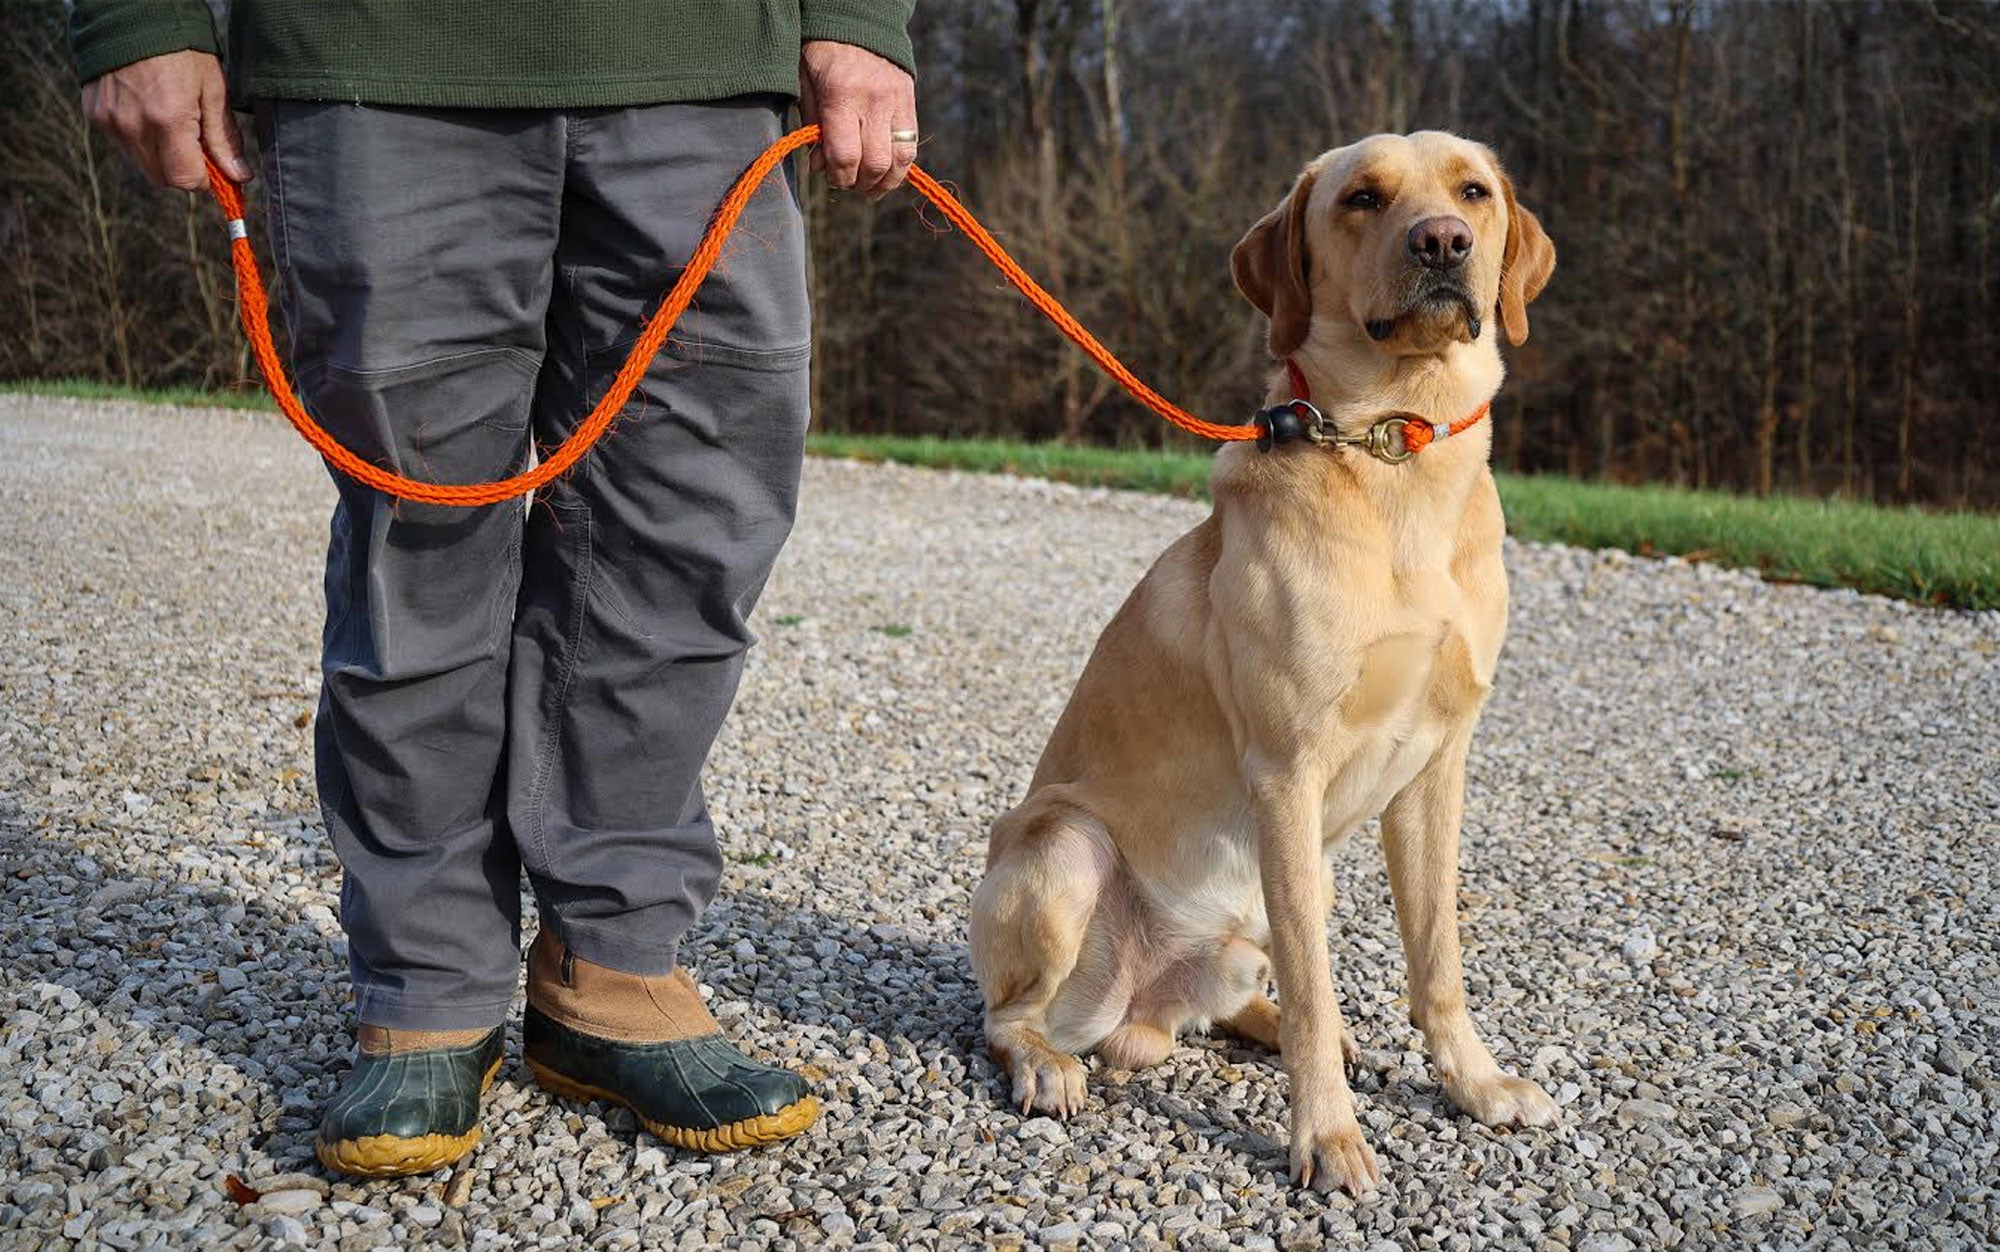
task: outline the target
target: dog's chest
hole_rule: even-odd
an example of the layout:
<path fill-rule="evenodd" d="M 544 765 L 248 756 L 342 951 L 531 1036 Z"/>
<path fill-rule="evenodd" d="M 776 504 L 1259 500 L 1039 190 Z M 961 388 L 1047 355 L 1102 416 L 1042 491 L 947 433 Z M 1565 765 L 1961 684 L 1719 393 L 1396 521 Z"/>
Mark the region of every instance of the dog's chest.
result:
<path fill-rule="evenodd" d="M 1340 765 L 1329 777 L 1322 806 L 1324 838 L 1334 840 L 1375 815 L 1433 759 L 1454 732 L 1476 714 L 1489 689 L 1493 663 L 1491 649 L 1475 638 L 1462 614 L 1445 613 L 1382 638 L 1368 648 L 1328 730 L 1329 743 L 1340 751 Z"/>

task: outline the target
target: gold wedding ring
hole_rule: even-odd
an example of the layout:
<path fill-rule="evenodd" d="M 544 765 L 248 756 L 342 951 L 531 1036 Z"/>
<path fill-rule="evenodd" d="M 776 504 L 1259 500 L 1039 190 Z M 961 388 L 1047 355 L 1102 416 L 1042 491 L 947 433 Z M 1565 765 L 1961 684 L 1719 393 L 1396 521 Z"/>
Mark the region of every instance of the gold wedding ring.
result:
<path fill-rule="evenodd" d="M 893 144 L 915 144 L 919 142 L 919 131 L 913 128 L 891 130 L 889 136 Z"/>

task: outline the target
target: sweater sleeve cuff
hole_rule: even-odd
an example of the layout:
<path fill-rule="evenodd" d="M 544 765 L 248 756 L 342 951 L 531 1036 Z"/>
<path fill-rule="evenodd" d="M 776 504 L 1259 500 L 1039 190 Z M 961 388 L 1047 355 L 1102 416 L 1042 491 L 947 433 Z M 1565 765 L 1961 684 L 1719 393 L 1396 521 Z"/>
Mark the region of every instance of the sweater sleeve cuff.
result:
<path fill-rule="evenodd" d="M 805 0 L 801 5 L 801 34 L 803 41 L 826 40 L 859 46 L 898 65 L 911 75 L 915 73 L 914 49 L 907 29 L 914 7 L 914 0 Z"/>
<path fill-rule="evenodd" d="M 194 50 L 219 55 L 220 47 L 211 13 L 204 0 L 78 0 L 70 15 L 70 35 L 80 82 L 86 82 L 141 59 L 183 50 Z"/>

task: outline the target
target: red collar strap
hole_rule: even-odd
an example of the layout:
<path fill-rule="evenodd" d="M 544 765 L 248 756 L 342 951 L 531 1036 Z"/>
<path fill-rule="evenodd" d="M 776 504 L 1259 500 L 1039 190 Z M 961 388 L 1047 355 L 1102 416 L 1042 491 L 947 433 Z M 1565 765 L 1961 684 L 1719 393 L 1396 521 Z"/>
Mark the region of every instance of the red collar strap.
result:
<path fill-rule="evenodd" d="M 1461 433 L 1485 418 L 1490 410 L 1490 400 L 1463 418 L 1447 425 L 1412 415 L 1397 414 L 1381 418 L 1360 435 L 1341 435 L 1311 401 L 1309 384 L 1295 360 L 1286 357 L 1285 363 L 1294 398 L 1291 402 L 1261 411 L 1254 421 L 1259 430 L 1257 445 L 1261 450 L 1302 438 L 1325 447 L 1357 446 L 1379 459 L 1392 464 L 1404 462 L 1434 443 Z"/>
<path fill-rule="evenodd" d="M 1295 398 L 1309 402 L 1311 398 L 1311 388 L 1302 370 L 1293 358 L 1287 357 L 1284 362 L 1291 388 Z"/>

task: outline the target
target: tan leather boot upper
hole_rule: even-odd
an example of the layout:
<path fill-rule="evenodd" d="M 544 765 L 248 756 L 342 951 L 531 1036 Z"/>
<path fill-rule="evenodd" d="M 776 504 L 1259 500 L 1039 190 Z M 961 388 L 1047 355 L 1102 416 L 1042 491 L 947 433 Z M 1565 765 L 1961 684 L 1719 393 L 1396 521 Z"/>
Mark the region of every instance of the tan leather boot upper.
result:
<path fill-rule="evenodd" d="M 566 1027 L 601 1039 L 642 1043 L 682 1041 L 720 1033 L 720 1026 L 710 1014 L 692 977 L 681 967 L 665 975 L 648 976 L 626 973 L 592 963 L 568 950 L 549 928 L 542 930 L 529 951 L 528 1000 L 531 1006 Z"/>
<path fill-rule="evenodd" d="M 426 1031 L 402 1030 L 364 1024 L 357 1031 L 358 1052 L 365 1056 L 379 1056 L 421 1051 L 469 1047 L 480 1042 L 491 1032 L 491 1028 L 447 1031 Z"/>

